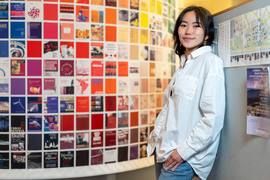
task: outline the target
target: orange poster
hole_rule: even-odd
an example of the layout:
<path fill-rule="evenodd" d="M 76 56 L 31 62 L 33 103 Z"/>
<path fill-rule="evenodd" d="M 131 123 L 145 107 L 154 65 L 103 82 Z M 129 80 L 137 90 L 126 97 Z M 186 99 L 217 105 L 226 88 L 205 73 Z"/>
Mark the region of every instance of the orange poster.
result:
<path fill-rule="evenodd" d="M 155 77 L 156 70 L 155 67 L 155 63 L 150 63 L 150 68 L 149 66 L 150 70 L 149 68 L 150 76 L 151 77 Z"/>
<path fill-rule="evenodd" d="M 103 94 L 103 79 L 97 78 L 99 79 L 96 79 L 92 78 L 91 81 L 91 94 Z"/>
<path fill-rule="evenodd" d="M 118 0 L 118 7 L 121 8 L 127 8 L 128 10 L 128 0 Z"/>
<path fill-rule="evenodd" d="M 128 62 L 118 62 L 118 76 L 128 76 Z"/>
<path fill-rule="evenodd" d="M 78 96 L 76 98 L 76 112 L 89 112 L 89 96 L 82 97 Z"/>
<path fill-rule="evenodd" d="M 116 9 L 114 9 L 106 8 L 105 11 L 105 23 L 108 24 L 116 24 L 117 22 L 117 14 L 116 16 L 117 12 Z"/>
<path fill-rule="evenodd" d="M 138 126 L 138 115 L 139 117 L 138 112 L 131 112 L 130 115 L 130 125 L 131 127 L 136 126 Z"/>
<path fill-rule="evenodd" d="M 89 4 L 89 0 L 76 0 L 76 3 L 85 4 Z"/>
<path fill-rule="evenodd" d="M 116 94 L 116 79 L 105 79 L 105 93 L 108 94 Z"/>
<path fill-rule="evenodd" d="M 105 41 L 109 41 L 116 42 L 116 33 L 117 27 L 113 26 L 106 26 L 105 29 Z"/>
<path fill-rule="evenodd" d="M 94 5 L 99 5 L 103 6 L 103 0 L 91 0 L 91 4 Z"/>

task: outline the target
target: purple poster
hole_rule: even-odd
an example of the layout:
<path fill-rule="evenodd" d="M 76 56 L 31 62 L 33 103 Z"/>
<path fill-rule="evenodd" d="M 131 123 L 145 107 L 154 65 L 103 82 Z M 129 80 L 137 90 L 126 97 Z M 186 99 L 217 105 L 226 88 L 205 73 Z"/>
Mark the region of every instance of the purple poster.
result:
<path fill-rule="evenodd" d="M 131 145 L 130 148 L 130 160 L 137 159 L 138 159 L 138 145 Z"/>
<path fill-rule="evenodd" d="M 42 61 L 40 60 L 27 60 L 27 76 L 41 76 L 42 74 Z"/>
<path fill-rule="evenodd" d="M 269 87 L 269 68 L 250 68 L 248 69 L 247 70 L 247 134 L 255 135 L 270 139 L 270 134 L 269 136 L 270 130 L 270 110 L 269 106 L 270 102 Z"/>
<path fill-rule="evenodd" d="M 25 79 L 23 78 L 11 78 L 11 95 L 25 95 Z"/>
<path fill-rule="evenodd" d="M 47 113 L 58 113 L 58 97 L 47 97 Z"/>

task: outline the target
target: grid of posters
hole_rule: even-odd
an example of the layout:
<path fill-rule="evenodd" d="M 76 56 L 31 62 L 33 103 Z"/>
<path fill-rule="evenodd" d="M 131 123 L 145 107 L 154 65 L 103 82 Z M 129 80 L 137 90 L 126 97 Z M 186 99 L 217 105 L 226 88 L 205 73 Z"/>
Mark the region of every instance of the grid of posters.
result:
<path fill-rule="evenodd" d="M 145 0 L 141 2 L 134 0 L 91 0 L 67 0 L 21 1 L 5 0 L 0 3 L 0 169 L 24 169 L 27 175 L 27 169 L 34 169 L 69 168 L 81 166 L 90 166 L 134 160 L 139 160 L 146 157 L 146 140 L 154 126 L 153 122 L 157 113 L 162 109 L 162 88 L 166 86 L 175 70 L 175 55 L 173 49 L 171 28 L 167 25 L 175 23 L 175 2 L 171 1 L 160 4 L 161 11 L 167 11 L 162 13 L 156 11 L 156 1 Z M 161 72 L 167 72 L 166 76 L 158 77 Z"/>

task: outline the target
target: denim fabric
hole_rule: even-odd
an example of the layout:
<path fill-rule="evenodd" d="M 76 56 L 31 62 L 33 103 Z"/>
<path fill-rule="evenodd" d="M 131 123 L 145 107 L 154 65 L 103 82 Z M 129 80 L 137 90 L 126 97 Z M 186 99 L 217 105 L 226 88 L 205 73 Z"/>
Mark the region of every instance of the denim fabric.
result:
<path fill-rule="evenodd" d="M 157 163 L 156 160 L 156 156 L 154 151 L 155 159 L 155 163 L 156 179 L 159 180 L 192 180 L 195 175 L 195 173 L 191 166 L 190 166 L 188 162 L 184 162 L 178 166 L 176 170 L 174 171 L 172 171 L 173 167 L 171 169 L 167 170 L 164 169 L 165 162 L 163 163 Z"/>
<path fill-rule="evenodd" d="M 183 162 L 185 163 L 180 164 L 175 171 L 172 171 L 173 168 L 169 169 L 170 170 L 166 170 L 163 168 L 161 170 L 161 172 L 158 180 L 192 180 L 195 174 L 193 169 L 192 168 L 189 164 L 188 162 Z M 163 167 L 165 163 L 162 163 Z"/>

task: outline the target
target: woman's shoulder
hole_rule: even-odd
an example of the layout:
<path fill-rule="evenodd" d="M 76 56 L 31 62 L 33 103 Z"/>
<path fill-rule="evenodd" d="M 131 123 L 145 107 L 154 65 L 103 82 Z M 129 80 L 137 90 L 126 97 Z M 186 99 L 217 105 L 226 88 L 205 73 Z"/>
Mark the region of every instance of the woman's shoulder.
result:
<path fill-rule="evenodd" d="M 205 69 L 204 70 L 204 73 L 217 74 L 221 76 L 223 76 L 223 62 L 221 58 L 211 52 L 207 52 L 201 55 L 201 68 Z"/>
<path fill-rule="evenodd" d="M 205 52 L 205 53 L 201 55 L 201 60 L 204 61 L 202 62 L 207 64 L 210 65 L 218 65 L 223 67 L 223 61 L 220 57 L 213 53 L 209 51 L 210 52 Z"/>

